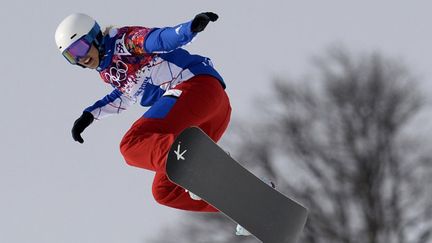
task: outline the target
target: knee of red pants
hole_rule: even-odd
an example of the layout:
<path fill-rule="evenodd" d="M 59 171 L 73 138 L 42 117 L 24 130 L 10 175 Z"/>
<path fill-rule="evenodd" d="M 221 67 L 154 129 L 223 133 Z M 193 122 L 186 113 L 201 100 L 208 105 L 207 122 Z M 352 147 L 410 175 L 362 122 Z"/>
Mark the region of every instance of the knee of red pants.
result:
<path fill-rule="evenodd" d="M 157 133 L 140 128 L 139 130 L 136 125 L 140 123 L 135 123 L 129 131 L 124 136 L 120 144 L 120 150 L 127 164 L 137 167 L 154 171 L 165 171 L 166 159 L 167 155 L 172 143 L 174 142 L 174 134 L 165 134 Z"/>
<path fill-rule="evenodd" d="M 156 173 L 154 181 L 152 187 L 152 191 L 154 198 L 159 204 L 170 207 L 189 211 L 206 212 L 218 212 L 218 210 L 210 205 L 204 201 L 200 200 L 195 200 L 191 199 L 189 194 L 181 187 L 169 181 L 165 174 L 160 173 Z"/>
<path fill-rule="evenodd" d="M 166 195 L 160 194 L 153 194 L 156 201 L 159 204 L 173 208 L 189 211 L 200 212 L 219 212 L 219 210 L 218 210 L 209 204 L 202 200 L 195 200 L 191 199 L 187 192 L 183 192 L 183 195 L 173 199 L 174 200 L 166 200 L 170 197 L 166 197 Z M 183 187 L 182 190 L 184 190 Z"/>

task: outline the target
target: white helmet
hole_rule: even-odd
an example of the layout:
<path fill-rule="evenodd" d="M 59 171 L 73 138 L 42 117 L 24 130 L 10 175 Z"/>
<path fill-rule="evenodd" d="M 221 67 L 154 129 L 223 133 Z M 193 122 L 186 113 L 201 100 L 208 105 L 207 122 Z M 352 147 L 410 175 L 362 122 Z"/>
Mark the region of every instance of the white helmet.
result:
<path fill-rule="evenodd" d="M 101 35 L 100 27 L 96 21 L 88 15 L 80 13 L 75 13 L 66 17 L 58 26 L 55 33 L 55 38 L 56 44 L 58 48 L 62 53 L 71 63 L 76 64 L 69 58 L 65 55 L 65 51 L 73 44 L 84 37 L 86 42 L 92 45 L 94 41 L 97 41 L 97 48 L 100 40 L 97 40 L 98 35 Z"/>

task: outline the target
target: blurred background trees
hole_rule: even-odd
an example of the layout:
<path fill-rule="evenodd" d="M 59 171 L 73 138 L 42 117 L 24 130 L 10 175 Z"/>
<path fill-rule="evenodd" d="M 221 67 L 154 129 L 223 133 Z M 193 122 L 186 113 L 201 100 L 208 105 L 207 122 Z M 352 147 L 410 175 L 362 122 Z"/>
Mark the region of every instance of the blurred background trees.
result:
<path fill-rule="evenodd" d="M 269 97 L 261 98 L 256 110 L 256 121 L 235 121 L 227 140 L 230 148 L 237 148 L 230 154 L 258 176 L 269 178 L 276 183 L 278 190 L 302 203 L 309 208 L 309 217 L 301 241 L 307 243 L 432 243 L 432 224 L 431 149 L 424 133 L 428 124 L 419 123 L 417 118 L 426 111 L 425 101 L 414 76 L 403 63 L 383 56 L 377 53 L 354 55 L 342 48 L 333 48 L 321 57 L 314 59 L 312 72 L 300 80 L 273 79 L 274 90 Z M 234 235 L 235 224 L 220 215 L 187 213 L 185 221 L 178 225 L 169 227 L 151 242 L 186 242 L 259 242 L 251 237 L 239 237 Z"/>

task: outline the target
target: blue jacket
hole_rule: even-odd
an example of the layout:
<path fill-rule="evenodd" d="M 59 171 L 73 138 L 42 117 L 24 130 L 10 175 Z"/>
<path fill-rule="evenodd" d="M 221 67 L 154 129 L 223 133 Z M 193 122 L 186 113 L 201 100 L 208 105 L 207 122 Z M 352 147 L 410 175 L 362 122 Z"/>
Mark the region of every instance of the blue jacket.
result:
<path fill-rule="evenodd" d="M 222 78 L 214 68 L 210 58 L 191 54 L 181 47 L 191 42 L 196 35 L 191 30 L 191 21 L 173 27 L 157 28 L 149 28 L 138 26 L 129 26 L 111 30 L 104 38 L 103 43 L 105 53 L 101 60 L 97 70 L 104 81 L 112 86 L 115 90 L 84 110 L 92 113 L 96 120 L 112 114 L 117 114 L 126 109 L 132 104 L 139 102 L 143 106 L 150 106 L 165 94 L 176 95 L 175 88 L 178 84 L 184 82 L 197 75 L 211 75 L 220 81 L 221 85 L 225 88 L 225 84 Z"/>

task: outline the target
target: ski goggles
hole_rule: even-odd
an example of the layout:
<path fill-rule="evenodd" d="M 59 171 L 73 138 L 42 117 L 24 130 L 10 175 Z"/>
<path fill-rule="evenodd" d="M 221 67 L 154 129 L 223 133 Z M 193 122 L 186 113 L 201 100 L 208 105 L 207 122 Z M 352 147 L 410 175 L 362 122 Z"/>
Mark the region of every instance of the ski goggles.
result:
<path fill-rule="evenodd" d="M 98 24 L 95 24 L 95 25 L 90 31 L 87 35 L 82 36 L 81 38 L 74 42 L 66 49 L 62 52 L 62 55 L 72 64 L 77 64 L 80 58 L 87 56 L 95 39 L 100 32 L 100 28 Z"/>

